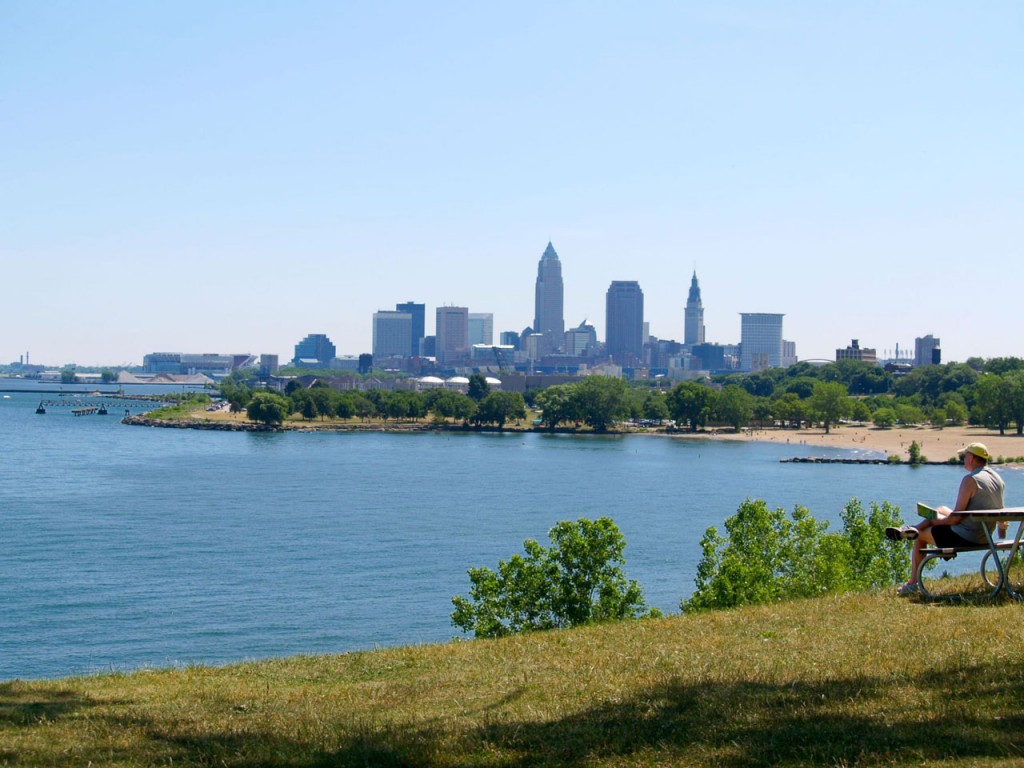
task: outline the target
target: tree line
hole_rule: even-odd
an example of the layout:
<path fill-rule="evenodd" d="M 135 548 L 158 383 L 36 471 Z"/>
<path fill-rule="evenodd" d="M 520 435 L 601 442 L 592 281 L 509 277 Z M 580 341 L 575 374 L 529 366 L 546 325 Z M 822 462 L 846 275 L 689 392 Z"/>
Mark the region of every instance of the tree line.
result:
<path fill-rule="evenodd" d="M 600 432 L 629 419 L 695 431 L 711 426 L 737 429 L 775 425 L 793 429 L 819 424 L 827 431 L 844 419 L 886 427 L 898 424 L 976 424 L 1024 434 L 1024 359 L 998 358 L 992 360 L 922 366 L 898 378 L 873 363 L 847 360 L 816 367 L 807 363 L 755 373 L 718 375 L 709 380 L 683 382 L 669 388 L 661 381 L 628 383 L 619 379 L 597 376 L 519 394 L 490 390 L 482 374 L 472 375 L 467 395 L 442 388 L 420 392 L 405 390 L 336 391 L 319 381 L 306 389 L 293 380 L 282 395 L 253 389 L 237 374 L 222 381 L 221 391 L 235 412 L 246 411 L 251 419 L 272 425 L 296 413 L 309 420 L 332 417 L 395 420 L 424 418 L 503 427 L 508 422 L 526 418 L 526 405 L 536 409 L 541 428 L 586 428 Z"/>
<path fill-rule="evenodd" d="M 221 382 L 220 391 L 233 413 L 245 412 L 250 420 L 270 425 L 280 424 L 295 413 L 307 420 L 334 418 L 346 419 L 419 420 L 431 415 L 435 420 L 444 421 L 451 419 L 478 426 L 495 425 L 502 429 L 507 422 L 526 419 L 526 404 L 521 394 L 491 390 L 483 376 L 476 374 L 471 378 L 468 394 L 438 388 L 426 391 L 398 390 L 339 391 L 318 380 L 307 388 L 295 381 L 289 382 L 283 394 L 252 388 L 238 376 L 228 377 Z"/>

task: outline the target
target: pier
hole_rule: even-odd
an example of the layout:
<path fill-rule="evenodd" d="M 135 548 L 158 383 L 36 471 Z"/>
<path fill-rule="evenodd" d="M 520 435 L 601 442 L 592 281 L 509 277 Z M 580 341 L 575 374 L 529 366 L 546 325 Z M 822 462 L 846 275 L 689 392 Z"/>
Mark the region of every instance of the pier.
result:
<path fill-rule="evenodd" d="M 36 414 L 45 414 L 48 408 L 59 407 L 69 407 L 74 416 L 93 415 L 93 414 L 104 415 L 108 415 L 108 409 L 106 403 L 102 401 L 92 401 L 80 399 L 63 399 L 59 400 L 42 400 L 36 410 Z"/>

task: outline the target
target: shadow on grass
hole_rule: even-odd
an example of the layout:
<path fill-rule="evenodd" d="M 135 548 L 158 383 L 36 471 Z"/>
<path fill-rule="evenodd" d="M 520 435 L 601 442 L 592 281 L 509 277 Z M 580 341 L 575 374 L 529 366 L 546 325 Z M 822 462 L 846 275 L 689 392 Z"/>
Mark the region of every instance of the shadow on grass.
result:
<path fill-rule="evenodd" d="M 16 682 L 0 683 L 0 726 L 29 726 L 46 721 L 52 721 L 67 716 L 87 707 L 93 707 L 97 703 L 76 692 L 63 689 L 41 692 L 36 688 L 28 688 Z"/>
<path fill-rule="evenodd" d="M 584 766 L 602 758 L 618 759 L 645 754 L 680 762 L 740 766 L 772 766 L 782 764 L 835 765 L 930 761 L 947 758 L 964 759 L 1019 757 L 1024 749 L 1024 716 L 1018 703 L 1023 690 L 1019 675 L 1009 679 L 999 669 L 981 666 L 964 673 L 933 673 L 915 685 L 946 702 L 961 699 L 982 703 L 985 708 L 954 719 L 946 713 L 921 713 L 913 704 L 901 709 L 892 698 L 892 688 L 870 678 L 786 685 L 750 682 L 701 685 L 669 684 L 626 702 L 598 707 L 559 721 L 526 725 L 518 723 L 492 724 L 480 730 L 479 742 L 514 756 L 501 764 L 507 766 Z M 890 709 L 901 714 L 887 719 L 881 712 Z"/>
<path fill-rule="evenodd" d="M 135 731 L 139 736 L 121 758 L 148 756 L 154 761 L 206 765 L 321 768 L 338 765 L 403 766 L 476 766 L 581 768 L 602 763 L 669 763 L 737 766 L 895 764 L 959 759 L 969 763 L 1002 758 L 1019 758 L 1024 751 L 1023 672 L 986 664 L 965 668 L 953 666 L 916 679 L 864 677 L 788 684 L 753 682 L 670 683 L 637 693 L 633 698 L 600 705 L 553 720 L 526 722 L 505 713 L 502 700 L 482 704 L 478 719 L 464 730 L 451 721 L 405 728 L 385 722 L 356 723 L 334 719 L 327 712 L 309 737 L 302 736 L 305 723 L 297 720 L 291 733 L 260 731 L 258 721 L 223 731 L 189 732 L 190 725 L 156 723 L 114 711 L 103 716 L 110 730 Z M 44 701 L 13 703 L 0 688 L 0 707 L 46 707 L 52 718 L 67 718 L 87 702 L 53 696 Z M 75 754 L 102 764 L 118 761 L 107 746 L 90 745 Z M 941 703 L 939 709 L 930 712 L 916 697 Z M 916 699 L 904 702 L 897 696 L 910 696 Z"/>

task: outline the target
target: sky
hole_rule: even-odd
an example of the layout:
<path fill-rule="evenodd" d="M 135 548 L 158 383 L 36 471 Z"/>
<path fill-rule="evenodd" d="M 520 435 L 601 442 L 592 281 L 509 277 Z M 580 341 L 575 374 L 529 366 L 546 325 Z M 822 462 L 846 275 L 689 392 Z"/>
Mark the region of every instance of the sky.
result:
<path fill-rule="evenodd" d="M 408 300 L 426 303 L 429 334 L 437 305 L 456 305 L 494 314 L 495 333 L 531 325 L 538 260 L 550 240 L 562 260 L 567 328 L 587 319 L 604 338 L 605 293 L 612 280 L 638 280 L 652 335 L 682 341 L 684 304 L 694 270 L 701 284 L 708 342 L 738 343 L 741 311 L 785 313 L 783 334 L 801 359 L 832 358 L 854 338 L 882 355 L 913 350 L 915 336 L 940 337 L 944 361 L 1024 354 L 1017 297 L 1024 280 L 1024 4 L 1017 2 L 811 2 L 391 2 L 178 0 L 168 3 L 1 0 L 0 5 L 0 362 L 96 365 L 140 364 L 147 352 L 274 353 L 288 360 L 305 334 L 326 332 L 342 355 L 371 351 L 373 312 Z"/>

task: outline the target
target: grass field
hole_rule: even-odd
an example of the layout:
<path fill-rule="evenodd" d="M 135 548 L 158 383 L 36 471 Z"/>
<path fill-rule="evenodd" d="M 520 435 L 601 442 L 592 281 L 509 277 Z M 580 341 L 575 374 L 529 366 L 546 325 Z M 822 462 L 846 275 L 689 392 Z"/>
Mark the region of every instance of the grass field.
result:
<path fill-rule="evenodd" d="M 405 766 L 526 766 L 1023 765 L 1024 755 L 1024 607 L 1015 603 L 933 604 L 873 593 L 482 641 L 245 663 L 221 668 L 192 667 L 44 681 L 0 683 L 0 765 Z"/>

